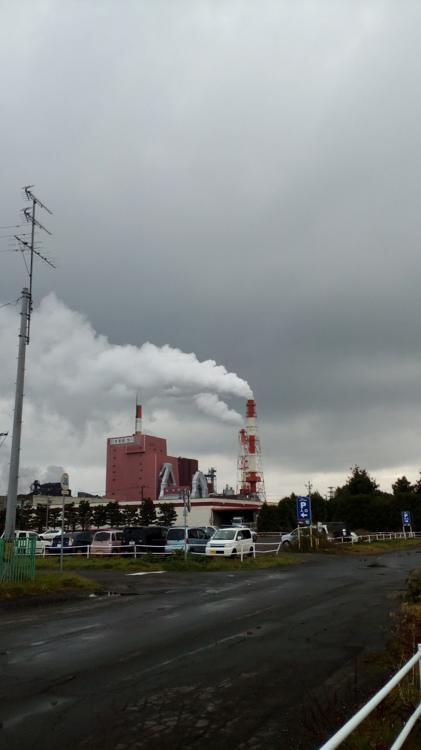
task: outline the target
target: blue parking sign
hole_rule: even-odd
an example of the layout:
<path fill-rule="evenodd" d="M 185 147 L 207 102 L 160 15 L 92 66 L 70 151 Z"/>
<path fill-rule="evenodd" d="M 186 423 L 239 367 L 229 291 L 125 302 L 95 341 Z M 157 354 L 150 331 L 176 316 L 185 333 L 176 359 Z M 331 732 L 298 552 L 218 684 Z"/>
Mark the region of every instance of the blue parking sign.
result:
<path fill-rule="evenodd" d="M 311 501 L 309 496 L 298 496 L 296 499 L 296 507 L 297 519 L 299 523 L 303 523 L 307 525 L 311 525 Z"/>
<path fill-rule="evenodd" d="M 402 511 L 401 516 L 402 514 L 402 524 L 405 526 L 411 526 L 412 524 L 411 517 L 411 513 L 408 511 Z"/>

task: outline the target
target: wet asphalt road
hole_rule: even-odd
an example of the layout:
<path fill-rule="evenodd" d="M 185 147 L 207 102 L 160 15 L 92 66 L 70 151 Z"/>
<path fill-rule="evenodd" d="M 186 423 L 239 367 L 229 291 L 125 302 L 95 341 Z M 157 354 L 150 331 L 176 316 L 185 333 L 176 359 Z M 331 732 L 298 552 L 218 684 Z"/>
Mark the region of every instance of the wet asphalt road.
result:
<path fill-rule="evenodd" d="M 320 557 L 291 568 L 229 573 L 168 573 L 129 578 L 120 573 L 110 573 L 110 588 L 123 591 L 128 583 L 134 595 L 92 599 L 42 607 L 3 608 L 0 613 L 0 745 L 11 750 L 49 750 L 53 748 L 152 748 L 174 748 L 315 749 L 347 706 L 361 698 L 367 688 L 365 656 L 382 648 L 392 625 L 390 612 L 397 607 L 408 573 L 420 564 L 420 554 L 413 550 L 374 558 Z"/>

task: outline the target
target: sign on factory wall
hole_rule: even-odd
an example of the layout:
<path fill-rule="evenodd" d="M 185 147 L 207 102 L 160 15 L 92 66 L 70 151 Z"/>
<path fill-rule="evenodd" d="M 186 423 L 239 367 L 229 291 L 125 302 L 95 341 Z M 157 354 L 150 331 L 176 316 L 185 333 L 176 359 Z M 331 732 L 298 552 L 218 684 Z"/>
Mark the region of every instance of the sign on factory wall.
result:
<path fill-rule="evenodd" d="M 164 496 L 171 496 L 178 495 L 176 496 L 182 495 L 183 491 L 190 490 L 190 487 L 180 486 L 173 485 L 168 487 L 164 488 Z"/>
<path fill-rule="evenodd" d="M 112 438 L 110 440 L 110 445 L 116 445 L 134 443 L 134 437 L 132 436 L 126 436 L 128 437 Z"/>

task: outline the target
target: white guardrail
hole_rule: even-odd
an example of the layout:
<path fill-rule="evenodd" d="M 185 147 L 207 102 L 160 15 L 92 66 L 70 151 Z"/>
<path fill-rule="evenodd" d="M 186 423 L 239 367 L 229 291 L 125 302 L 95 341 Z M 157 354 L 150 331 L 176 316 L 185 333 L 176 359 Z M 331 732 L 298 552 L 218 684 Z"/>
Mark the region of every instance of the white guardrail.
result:
<path fill-rule="evenodd" d="M 92 550 L 91 546 L 84 544 L 79 546 L 73 545 L 63 547 L 63 556 L 71 556 L 74 554 L 83 555 L 88 558 L 114 554 L 120 556 L 128 556 L 135 558 L 146 555 L 172 556 L 176 551 L 184 552 L 183 546 L 178 550 L 166 551 L 162 545 L 153 545 L 149 544 L 141 545 L 131 545 L 129 549 L 122 549 L 120 545 L 113 545 L 109 548 L 105 550 Z M 253 544 L 253 555 L 255 558 L 257 554 L 278 554 L 281 550 L 281 542 L 258 542 Z M 61 556 L 61 546 L 46 545 L 42 550 L 37 550 L 36 555 L 46 557 L 57 557 Z M 248 553 L 248 550 L 240 550 L 238 556 L 242 561 Z M 206 556 L 205 549 L 203 551 L 197 552 L 189 552 L 189 554 L 200 556 Z M 260 547 L 269 547 L 272 549 L 260 549 Z M 194 543 L 190 546 L 199 546 Z M 127 548 L 129 545 L 122 545 Z"/>
<path fill-rule="evenodd" d="M 388 541 L 402 539 L 409 539 L 421 536 L 421 532 L 372 532 L 374 533 L 363 535 L 358 535 L 358 539 L 338 537 L 333 542 L 340 544 L 354 544 L 367 542 L 370 543 L 374 541 Z"/>
<path fill-rule="evenodd" d="M 396 739 L 389 750 L 399 750 L 403 745 L 421 715 L 421 644 L 418 644 L 418 650 L 411 658 L 368 703 L 367 703 L 340 729 L 326 743 L 321 746 L 320 750 L 336 750 L 342 743 L 369 715 L 400 682 L 417 663 L 419 668 L 420 701 L 413 713 L 407 721 Z"/>

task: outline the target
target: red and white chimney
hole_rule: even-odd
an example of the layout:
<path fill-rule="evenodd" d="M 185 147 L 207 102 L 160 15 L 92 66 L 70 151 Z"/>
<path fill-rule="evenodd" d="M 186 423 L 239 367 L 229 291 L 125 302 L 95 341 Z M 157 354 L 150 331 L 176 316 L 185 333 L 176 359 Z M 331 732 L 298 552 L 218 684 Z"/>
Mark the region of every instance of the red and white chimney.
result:
<path fill-rule="evenodd" d="M 136 403 L 136 412 L 135 429 L 135 433 L 142 433 L 142 405 Z"/>
<path fill-rule="evenodd" d="M 260 442 L 257 428 L 256 405 L 254 399 L 247 400 L 246 419 L 246 426 L 239 430 L 238 480 L 238 493 L 242 496 L 265 501 L 265 492 Z"/>

